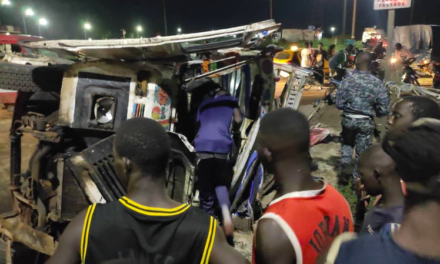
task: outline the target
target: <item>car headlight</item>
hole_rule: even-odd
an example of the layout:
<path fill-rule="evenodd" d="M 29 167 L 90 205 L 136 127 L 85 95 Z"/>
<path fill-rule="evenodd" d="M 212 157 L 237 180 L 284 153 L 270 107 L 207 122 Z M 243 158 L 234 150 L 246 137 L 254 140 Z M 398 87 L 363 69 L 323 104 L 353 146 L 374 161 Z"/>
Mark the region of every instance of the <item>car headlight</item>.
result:
<path fill-rule="evenodd" d="M 115 101 L 113 97 L 102 97 L 98 99 L 97 98 L 94 108 L 94 112 L 97 124 L 106 124 L 110 122 L 114 119 Z"/>

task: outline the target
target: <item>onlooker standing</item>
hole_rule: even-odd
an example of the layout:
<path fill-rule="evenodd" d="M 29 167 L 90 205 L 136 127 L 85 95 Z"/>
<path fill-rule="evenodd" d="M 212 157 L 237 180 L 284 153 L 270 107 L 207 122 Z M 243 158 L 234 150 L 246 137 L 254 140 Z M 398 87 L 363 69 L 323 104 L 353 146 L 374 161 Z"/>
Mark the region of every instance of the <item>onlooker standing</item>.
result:
<path fill-rule="evenodd" d="M 403 98 L 396 103 L 388 119 L 386 127 L 387 131 L 392 131 L 396 130 L 403 131 L 409 128 L 413 122 L 421 118 L 431 118 L 440 120 L 440 108 L 438 104 L 432 99 L 426 97 L 418 96 L 409 96 Z"/>
<path fill-rule="evenodd" d="M 350 56 L 354 48 L 354 46 L 350 44 L 345 48 L 347 49 L 342 50 L 330 59 L 329 64 L 330 69 L 337 74 L 333 78 L 336 80 L 341 80 L 345 77 L 345 73 L 346 69 L 349 65 L 348 64 Z"/>
<path fill-rule="evenodd" d="M 311 66 L 311 59 L 310 44 L 309 42 L 305 42 L 305 46 L 302 50 L 301 53 L 301 67 L 304 68 L 310 68 Z"/>
<path fill-rule="evenodd" d="M 323 43 L 319 43 L 318 49 L 315 54 L 315 62 L 314 67 L 315 65 L 315 71 L 319 72 L 321 75 L 322 76 L 317 76 L 320 83 L 323 83 L 324 81 L 324 71 L 325 61 L 328 61 L 328 57 L 327 50 L 326 52 L 323 48 Z"/>
<path fill-rule="evenodd" d="M 386 50 L 383 46 L 383 42 L 379 42 L 377 47 L 374 49 L 374 53 L 376 58 L 374 59 L 382 59 L 384 58 L 386 54 Z"/>
<path fill-rule="evenodd" d="M 384 152 L 381 146 L 377 144 L 369 147 L 361 156 L 359 160 L 359 173 L 361 177 L 364 189 L 368 195 L 375 196 L 382 195 L 381 204 L 373 207 L 366 215 L 361 229 L 359 234 L 378 234 L 385 224 L 394 223 L 400 224 L 402 220 L 404 201 L 404 197 L 401 186 L 401 178 L 396 170 L 396 165 L 389 155 Z"/>
<path fill-rule="evenodd" d="M 122 185 L 127 191 L 127 195 L 117 200 L 103 204 L 94 204 L 74 218 L 64 231 L 58 248 L 47 264 L 55 264 L 104 263 L 118 259 L 124 260 L 115 263 L 229 263 L 246 263 L 245 258 L 235 250 L 227 244 L 225 236 L 214 218 L 201 210 L 186 204 L 181 204 L 168 197 L 165 183 L 171 148 L 167 133 L 161 125 L 152 119 L 142 118 L 137 118 L 124 121 L 116 132 L 113 149 L 115 169 L 117 175 Z"/>
<path fill-rule="evenodd" d="M 440 121 L 431 119 L 420 119 L 404 133 L 396 133 L 392 132 L 387 135 L 382 146 L 384 150 L 395 162 L 397 171 L 406 184 L 407 194 L 405 198 L 405 202 L 403 222 L 399 230 L 393 233 L 383 231 L 380 235 L 368 236 L 356 240 L 352 234 L 343 234 L 335 240 L 328 252 L 325 263 L 330 264 L 430 264 L 440 264 L 440 191 L 440 183 L 439 179 L 440 169 Z"/>
<path fill-rule="evenodd" d="M 277 194 L 258 223 L 254 242 L 253 263 L 261 264 L 314 263 L 320 251 L 331 243 L 334 237 L 341 233 L 353 230 L 350 207 L 344 197 L 334 188 L 322 180 L 316 180 L 311 176 L 309 152 L 309 124 L 306 118 L 299 112 L 289 109 L 281 109 L 267 113 L 262 119 L 257 139 L 258 155 L 265 169 L 274 175 L 275 185 L 279 187 Z"/>
<path fill-rule="evenodd" d="M 391 64 L 391 81 L 395 81 L 398 85 L 402 83 L 402 79 L 405 72 L 405 67 L 408 66 L 415 61 L 415 58 L 413 54 L 407 50 L 404 49 L 401 43 L 396 43 L 395 48 L 395 52 L 392 57 L 395 61 L 395 62 Z"/>
<path fill-rule="evenodd" d="M 232 97 L 226 90 L 220 90 L 214 98 L 205 100 L 199 108 L 197 121 L 201 124 L 194 144 L 199 156 L 200 160 L 197 167 L 198 185 L 199 189 L 200 207 L 213 216 L 217 202 L 216 193 L 216 187 L 225 186 L 229 188 L 231 181 L 231 175 L 228 164 L 228 158 L 232 148 L 233 142 L 232 136 L 230 131 L 231 123 L 234 122 L 234 128 L 239 129 L 239 125 L 242 121 L 242 115 L 237 102 L 236 98 Z"/>
<path fill-rule="evenodd" d="M 335 49 L 336 47 L 333 43 L 331 46 L 330 44 L 328 51 L 327 50 L 328 55 L 328 59 L 329 59 L 336 55 L 336 51 Z"/>
<path fill-rule="evenodd" d="M 363 52 L 356 57 L 356 67 L 358 72 L 343 80 L 336 94 L 336 106 L 343 111 L 342 126 L 341 167 L 342 172 L 339 179 L 341 184 L 348 184 L 349 173 L 348 172 L 349 165 L 352 161 L 353 149 L 355 148 L 356 152 L 355 169 L 353 175 L 355 179 L 359 178 L 357 167 L 358 158 L 366 148 L 372 144 L 375 123 L 373 119 L 375 115 L 379 117 L 386 116 L 389 112 L 389 105 L 390 103 L 389 94 L 382 81 L 371 74 L 370 67 L 372 60 L 371 53 Z"/>

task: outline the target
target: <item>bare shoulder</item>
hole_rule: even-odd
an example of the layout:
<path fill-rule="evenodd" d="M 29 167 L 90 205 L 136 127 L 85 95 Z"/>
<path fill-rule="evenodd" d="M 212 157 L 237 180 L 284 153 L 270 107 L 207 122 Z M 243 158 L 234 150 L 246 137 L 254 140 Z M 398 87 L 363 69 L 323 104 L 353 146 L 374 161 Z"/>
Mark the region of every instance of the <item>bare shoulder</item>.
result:
<path fill-rule="evenodd" d="M 273 263 L 294 263 L 296 259 L 294 249 L 291 242 L 285 232 L 282 226 L 276 220 L 268 218 L 262 218 L 258 223 L 256 235 L 256 260 L 258 264 Z"/>
<path fill-rule="evenodd" d="M 86 216 L 88 212 L 88 209 L 85 209 L 76 216 L 67 227 L 61 236 L 60 243 L 55 253 L 49 260 L 46 264 L 53 264 L 60 263 L 71 264 L 75 264 L 80 263 L 81 259 L 80 249 L 81 239 L 84 223 Z"/>

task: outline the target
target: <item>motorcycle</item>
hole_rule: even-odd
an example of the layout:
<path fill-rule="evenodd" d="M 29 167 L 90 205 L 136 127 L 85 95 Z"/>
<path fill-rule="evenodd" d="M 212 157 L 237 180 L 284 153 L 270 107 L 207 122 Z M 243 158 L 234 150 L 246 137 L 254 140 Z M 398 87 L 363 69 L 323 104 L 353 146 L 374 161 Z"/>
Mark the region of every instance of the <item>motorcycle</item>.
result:
<path fill-rule="evenodd" d="M 418 80 L 419 76 L 418 78 L 416 71 L 409 66 L 407 65 L 404 70 L 405 72 L 405 74 L 403 76 L 403 81 L 404 83 L 408 83 L 416 86 L 420 86 L 420 84 Z"/>

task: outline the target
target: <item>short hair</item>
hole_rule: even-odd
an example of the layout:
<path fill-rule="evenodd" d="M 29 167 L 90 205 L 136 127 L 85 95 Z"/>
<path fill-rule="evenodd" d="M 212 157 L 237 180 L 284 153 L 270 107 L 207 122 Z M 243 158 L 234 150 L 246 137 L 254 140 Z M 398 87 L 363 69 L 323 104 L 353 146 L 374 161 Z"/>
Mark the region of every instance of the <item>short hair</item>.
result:
<path fill-rule="evenodd" d="M 171 152 L 170 142 L 167 133 L 161 125 L 152 119 L 142 118 L 134 118 L 123 122 L 117 131 L 115 138 L 115 148 L 118 155 L 126 158 L 138 165 L 143 173 L 155 177 L 165 176 L 165 174 Z"/>
<path fill-rule="evenodd" d="M 403 47 L 401 43 L 396 43 L 395 45 L 396 49 L 402 49 Z"/>
<path fill-rule="evenodd" d="M 356 58 L 356 64 L 358 64 L 362 63 L 370 65 L 372 63 L 373 59 L 373 57 L 371 53 L 367 52 L 362 52 L 358 54 Z"/>
<path fill-rule="evenodd" d="M 273 146 L 274 148 L 282 146 L 294 146 L 296 153 L 300 154 L 309 152 L 310 134 L 309 124 L 304 115 L 297 111 L 287 108 L 283 108 L 268 113 L 262 118 L 260 126 L 259 133 L 265 137 L 269 147 Z"/>
<path fill-rule="evenodd" d="M 402 99 L 402 101 L 407 101 L 412 103 L 412 114 L 414 115 L 414 119 L 417 120 L 421 118 L 431 118 L 440 120 L 440 107 L 437 103 L 437 102 L 430 98 L 421 96 L 407 96 Z"/>
<path fill-rule="evenodd" d="M 346 50 L 353 50 L 354 49 L 354 45 L 350 44 L 348 46 L 347 44 Z"/>
<path fill-rule="evenodd" d="M 408 194 L 412 193 L 408 197 L 411 203 L 411 197 L 417 197 L 417 203 L 434 200 L 440 203 L 440 194 L 439 190 L 440 186 L 440 121 L 435 119 L 423 118 L 417 121 L 407 130 L 403 132 L 390 132 L 385 138 L 382 145 L 385 152 L 395 161 L 398 174 L 407 184 Z"/>
<path fill-rule="evenodd" d="M 310 44 L 309 43 L 307 40 L 304 44 L 306 48 L 308 48 Z"/>

